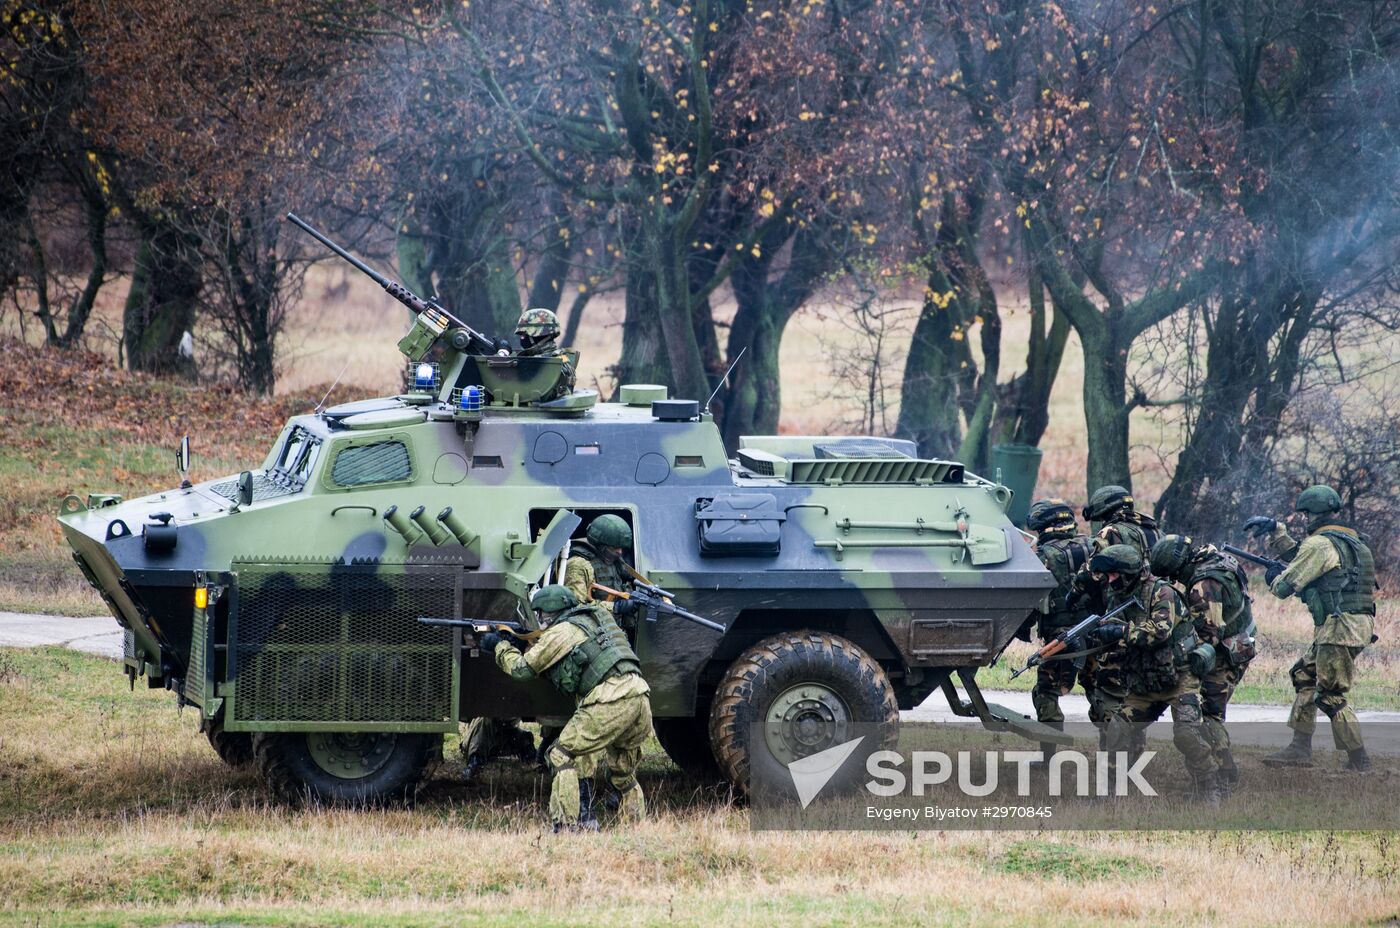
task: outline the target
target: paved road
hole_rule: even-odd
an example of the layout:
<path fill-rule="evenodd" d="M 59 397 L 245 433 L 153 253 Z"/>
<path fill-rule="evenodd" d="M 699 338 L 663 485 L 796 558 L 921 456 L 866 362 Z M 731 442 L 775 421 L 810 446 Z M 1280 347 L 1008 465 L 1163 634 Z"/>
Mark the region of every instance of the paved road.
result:
<path fill-rule="evenodd" d="M 119 659 L 122 652 L 122 632 L 111 617 L 76 618 L 0 612 L 0 646 L 62 645 L 83 652 Z M 1288 740 L 1288 732 L 1282 727 L 1288 715 L 1288 707 L 1241 704 L 1231 704 L 1229 712 L 1232 735 L 1239 742 L 1280 746 Z M 1358 715 L 1363 725 L 1371 728 L 1366 739 L 1372 753 L 1400 754 L 1400 712 L 1362 711 Z M 975 720 L 954 715 L 941 694 L 936 692 L 917 708 L 900 713 L 903 720 L 952 724 L 980 724 Z M 1079 738 L 1091 740 L 1097 736 L 1087 720 L 1087 700 L 1075 693 L 1061 700 L 1068 731 Z M 1001 691 L 984 691 L 985 699 L 1034 718 L 1034 711 L 1029 692 Z M 1330 746 L 1331 738 L 1325 717 L 1320 717 L 1315 746 Z M 1152 737 L 1170 738 L 1169 722 L 1160 722 L 1149 731 Z"/>

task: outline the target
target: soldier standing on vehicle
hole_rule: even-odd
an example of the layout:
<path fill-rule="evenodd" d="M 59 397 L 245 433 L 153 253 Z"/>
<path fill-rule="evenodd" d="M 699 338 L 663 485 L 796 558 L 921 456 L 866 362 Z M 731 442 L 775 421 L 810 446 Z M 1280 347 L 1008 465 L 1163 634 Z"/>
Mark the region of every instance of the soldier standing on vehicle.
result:
<path fill-rule="evenodd" d="M 555 387 L 540 398 L 544 401 L 560 398 L 573 392 L 577 376 L 569 354 L 558 347 L 557 340 L 560 334 L 560 326 L 556 315 L 552 311 L 541 308 L 527 309 L 519 318 L 515 332 L 521 344 L 521 349 L 515 356 L 523 358 L 558 358 L 563 360 L 563 367 Z"/>
<path fill-rule="evenodd" d="M 582 603 L 596 602 L 593 588 L 595 584 L 628 593 L 633 582 L 626 569 L 625 555 L 632 549 L 634 535 L 625 520 L 615 514 L 605 513 L 594 518 L 588 526 L 585 539 L 574 543 L 565 566 L 563 582 Z M 636 604 L 626 598 L 601 603 L 624 628 L 631 629 L 635 626 Z"/>
<path fill-rule="evenodd" d="M 1255 625 L 1247 589 L 1247 578 L 1238 560 L 1208 544 L 1194 545 L 1188 536 L 1166 535 L 1151 548 L 1150 567 L 1153 575 L 1179 583 L 1199 638 L 1214 649 L 1215 664 L 1201 679 L 1201 700 L 1204 730 L 1215 754 L 1221 789 L 1228 792 L 1237 785 L 1240 774 L 1232 754 L 1228 732 L 1225 726 L 1227 707 L 1255 652 Z"/>
<path fill-rule="evenodd" d="M 1219 802 L 1218 768 L 1210 742 L 1204 733 L 1199 678 L 1192 666 L 1199 643 L 1190 616 L 1171 584 L 1148 573 L 1135 547 L 1117 543 L 1092 556 L 1089 570 L 1102 577 L 1111 607 L 1136 599 L 1122 614 L 1125 623 L 1101 626 L 1092 633 L 1091 644 L 1121 640 L 1125 649 L 1123 667 L 1129 689 L 1121 712 L 1110 720 L 1106 747 L 1112 752 L 1127 751 L 1135 755 L 1145 743 L 1145 728 L 1170 708 L 1173 721 L 1173 742 L 1183 755 L 1199 796 L 1210 804 Z"/>
<path fill-rule="evenodd" d="M 1093 539 L 1095 551 L 1100 552 L 1113 545 L 1128 545 L 1138 552 L 1140 562 L 1146 565 L 1151 547 L 1159 537 L 1158 525 L 1152 518 L 1136 511 L 1131 493 L 1124 487 L 1109 484 L 1094 491 L 1082 512 L 1084 520 L 1101 525 Z M 1128 692 L 1128 685 L 1123 668 L 1126 653 L 1122 644 L 1116 644 L 1091 658 L 1084 674 L 1093 686 L 1085 689 L 1090 701 L 1089 718 L 1100 731 L 1100 744 L 1104 744 L 1109 721 L 1121 712 Z M 1075 580 L 1074 605 L 1086 603 L 1101 613 L 1109 608 L 1107 593 L 1085 568 Z"/>
<path fill-rule="evenodd" d="M 543 632 L 524 653 L 493 632 L 480 638 L 481 649 L 492 653 L 499 668 L 522 682 L 542 675 L 564 694 L 575 698 L 578 707 L 547 754 L 553 777 L 549 807 L 555 831 L 598 828 L 593 812 L 592 778 L 600 760 L 606 759 L 609 783 L 620 794 L 619 813 L 638 821 L 645 816 L 645 797 L 636 776 L 643 745 L 652 734 L 649 687 L 640 674 L 640 664 L 625 635 L 606 610 L 592 603 L 580 603 L 571 590 L 559 584 L 539 589 L 530 600 Z"/>
<path fill-rule="evenodd" d="M 1093 550 L 1090 540 L 1079 532 L 1073 511 L 1065 501 L 1051 498 L 1038 500 L 1030 507 L 1026 527 L 1037 532 L 1036 553 L 1058 585 L 1048 594 L 1046 610 L 1035 612 L 1038 634 L 1045 643 L 1088 616 L 1090 611 L 1081 605 L 1071 607 L 1068 601 L 1073 592 L 1072 583 L 1077 573 L 1086 566 Z M 1064 731 L 1064 716 L 1058 700 L 1071 691 L 1079 675 L 1088 693 L 1092 684 L 1086 675 L 1081 675 L 1081 663 L 1073 660 L 1049 660 L 1038 665 L 1036 682 L 1032 695 L 1038 721 Z M 1047 760 L 1055 748 L 1054 743 L 1041 743 L 1041 749 Z"/>
<path fill-rule="evenodd" d="M 1307 536 L 1299 545 L 1280 522 L 1268 517 L 1251 517 L 1244 528 L 1257 538 L 1268 536 L 1272 551 L 1289 566 L 1280 573 L 1271 568 L 1265 575 L 1274 595 L 1282 599 L 1296 595 L 1306 604 L 1315 626 L 1313 645 L 1289 671 L 1296 694 L 1288 724 L 1295 734 L 1291 744 L 1263 760 L 1270 765 L 1309 766 L 1312 762 L 1312 742 L 1318 708 L 1330 718 L 1335 747 L 1348 753 L 1347 769 L 1364 773 L 1372 766 L 1363 742 L 1359 722 L 1346 697 L 1354 679 L 1356 658 L 1374 639 L 1376 572 L 1373 554 L 1361 535 L 1341 519 L 1342 500 L 1332 488 L 1317 484 L 1301 492 L 1294 510 L 1308 514 Z"/>

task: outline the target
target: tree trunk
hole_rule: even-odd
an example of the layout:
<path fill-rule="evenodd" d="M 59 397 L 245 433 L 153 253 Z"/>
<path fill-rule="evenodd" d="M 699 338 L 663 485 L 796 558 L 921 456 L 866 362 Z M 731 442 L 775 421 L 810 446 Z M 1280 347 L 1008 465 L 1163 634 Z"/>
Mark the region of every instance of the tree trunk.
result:
<path fill-rule="evenodd" d="M 541 234 L 545 238 L 533 276 L 526 308 L 543 308 L 557 313 L 559 308 L 571 266 L 570 261 L 573 240 L 567 210 L 561 194 L 556 190 L 552 199 L 556 220 L 545 227 Z"/>
<path fill-rule="evenodd" d="M 1131 490 L 1132 486 L 1128 455 L 1128 443 L 1130 410 L 1125 401 L 1127 380 L 1127 348 L 1120 348 L 1105 327 L 1104 331 L 1093 332 L 1087 338 L 1085 332 L 1080 332 L 1085 358 L 1083 397 L 1088 457 L 1086 473 L 1086 493 L 1105 485 L 1116 484 Z"/>
<path fill-rule="evenodd" d="M 176 374 L 193 379 L 196 373 L 193 360 L 180 356 L 179 345 L 184 333 L 193 331 L 197 301 L 203 284 L 193 250 L 177 231 L 163 225 L 157 225 L 143 230 L 123 317 L 123 344 L 128 369 L 165 375 Z"/>
<path fill-rule="evenodd" d="M 670 385 L 671 381 L 658 322 L 659 315 L 656 277 L 653 269 L 639 262 L 627 262 L 622 348 L 617 370 L 617 385 L 640 383 Z"/>
<path fill-rule="evenodd" d="M 903 374 L 896 437 L 915 440 L 921 457 L 950 458 L 956 455 L 962 439 L 959 398 L 977 372 L 966 336 L 967 312 L 962 301 L 955 296 L 949 302 L 943 295 L 953 292 L 953 285 L 936 265 L 929 271 L 925 298 L 913 335 Z"/>
<path fill-rule="evenodd" d="M 92 261 L 85 286 L 70 308 L 64 332 L 58 341 L 59 346 L 66 348 L 76 345 L 81 338 L 98 294 L 105 281 L 107 258 L 105 237 L 108 205 L 96 192 L 88 192 L 85 197 L 88 242 Z"/>

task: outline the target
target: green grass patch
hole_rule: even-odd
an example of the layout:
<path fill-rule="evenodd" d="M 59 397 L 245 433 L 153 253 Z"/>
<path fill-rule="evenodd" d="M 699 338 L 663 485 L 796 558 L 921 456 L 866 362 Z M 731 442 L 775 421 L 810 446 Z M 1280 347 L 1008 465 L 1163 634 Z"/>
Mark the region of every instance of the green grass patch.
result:
<path fill-rule="evenodd" d="M 1155 871 L 1152 865 L 1136 857 L 1041 841 L 1019 841 L 1011 846 L 995 860 L 994 869 L 1006 874 L 1044 879 L 1060 879 L 1082 882 L 1101 880 L 1127 880 L 1143 877 Z"/>

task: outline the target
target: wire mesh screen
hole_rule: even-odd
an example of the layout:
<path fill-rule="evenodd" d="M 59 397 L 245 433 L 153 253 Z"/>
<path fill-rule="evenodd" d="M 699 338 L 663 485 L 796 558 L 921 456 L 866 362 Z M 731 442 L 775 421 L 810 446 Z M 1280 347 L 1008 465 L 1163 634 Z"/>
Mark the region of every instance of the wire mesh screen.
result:
<path fill-rule="evenodd" d="M 236 682 L 234 712 L 238 721 L 307 722 L 439 723 L 449 720 L 452 708 L 452 630 L 418 624 L 419 616 L 453 616 L 460 565 L 240 563 L 236 565 L 238 606 L 231 633 L 231 675 Z"/>
<path fill-rule="evenodd" d="M 331 478 L 336 485 L 346 487 L 401 481 L 411 478 L 412 469 L 408 450 L 403 442 L 391 440 L 346 448 L 337 455 L 333 464 Z"/>
<path fill-rule="evenodd" d="M 260 501 L 290 495 L 300 492 L 302 484 L 286 479 L 278 480 L 261 473 L 254 473 L 253 478 L 253 500 Z M 209 490 L 231 500 L 238 500 L 238 482 L 236 478 L 211 485 Z"/>
<path fill-rule="evenodd" d="M 208 678 L 207 614 L 205 610 L 195 609 L 191 629 L 190 655 L 184 681 L 183 694 L 186 699 L 198 706 L 203 707 L 206 701 L 206 682 Z"/>

